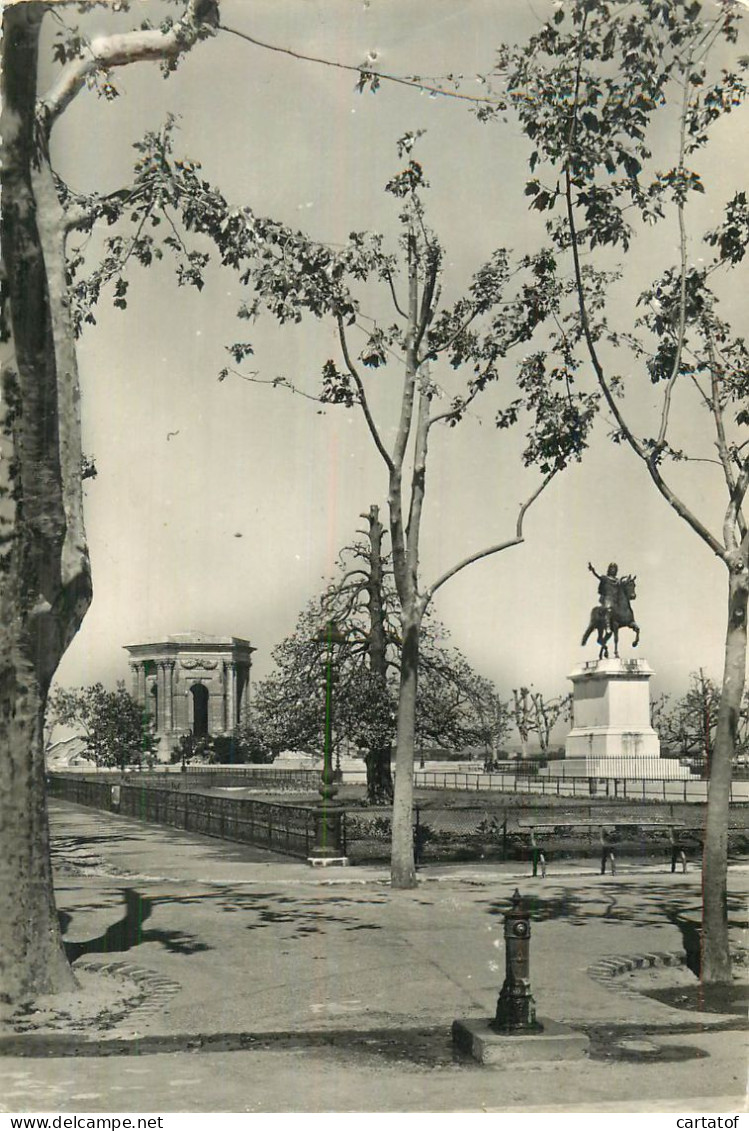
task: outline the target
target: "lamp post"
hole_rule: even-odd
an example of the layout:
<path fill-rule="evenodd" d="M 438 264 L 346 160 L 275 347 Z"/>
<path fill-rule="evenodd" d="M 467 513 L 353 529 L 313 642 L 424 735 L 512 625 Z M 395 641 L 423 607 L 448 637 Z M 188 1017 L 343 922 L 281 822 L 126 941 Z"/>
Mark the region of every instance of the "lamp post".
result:
<path fill-rule="evenodd" d="M 332 619 L 315 634 L 314 643 L 320 648 L 320 658 L 324 672 L 324 730 L 323 767 L 319 791 L 321 796 L 316 823 L 315 845 L 309 858 L 311 864 L 347 863 L 342 846 L 342 811 L 333 800 L 338 792 L 337 777 L 332 764 L 333 728 L 333 689 L 338 676 L 337 666 L 341 649 L 346 644 L 346 636 Z"/>

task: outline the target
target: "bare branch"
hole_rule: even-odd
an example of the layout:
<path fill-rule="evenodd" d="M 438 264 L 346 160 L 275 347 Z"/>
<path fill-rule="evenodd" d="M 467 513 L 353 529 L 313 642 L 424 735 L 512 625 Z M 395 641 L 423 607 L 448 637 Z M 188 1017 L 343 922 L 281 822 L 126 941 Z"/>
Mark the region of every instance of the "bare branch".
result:
<path fill-rule="evenodd" d="M 319 396 L 301 390 L 284 376 L 277 376 L 273 378 L 262 378 L 258 375 L 258 371 L 252 371 L 245 374 L 228 366 L 222 373 L 231 374 L 251 383 L 285 388 L 294 394 L 324 405 L 329 403 Z"/>
<path fill-rule="evenodd" d="M 437 590 L 458 573 L 478 560 L 491 556 L 524 542 L 523 525 L 525 516 L 527 512 L 553 478 L 556 472 L 552 472 L 547 475 L 539 486 L 521 506 L 517 520 L 515 537 L 477 552 L 462 560 L 438 578 L 426 591 L 424 595 L 424 605 L 430 602 Z"/>
<path fill-rule="evenodd" d="M 339 338 L 345 363 L 350 374 L 356 386 L 360 404 L 371 436 L 388 469 L 392 471 L 393 467 L 393 461 L 382 440 L 375 422 L 370 410 L 363 383 L 350 355 L 342 317 L 337 315 Z"/>
<path fill-rule="evenodd" d="M 398 314 L 405 319 L 408 317 L 402 309 L 399 303 L 395 289 L 391 271 L 386 269 L 385 277 L 388 282 L 394 306 Z"/>
<path fill-rule="evenodd" d="M 673 509 L 706 543 L 721 560 L 726 561 L 726 548 L 704 525 L 674 492 L 662 477 L 657 461 L 653 458 L 643 457 L 652 480 L 661 494 Z"/>
<path fill-rule="evenodd" d="M 719 370 L 712 334 L 707 334 L 707 346 L 710 365 L 711 397 L 705 399 L 706 406 L 710 409 L 714 420 L 716 435 L 716 444 L 726 483 L 730 495 L 734 491 L 736 484 L 733 465 L 731 461 L 720 402 L 720 383 L 722 375 Z"/>
<path fill-rule="evenodd" d="M 738 540 L 736 536 L 736 528 L 738 528 L 742 542 L 747 538 L 747 528 L 741 508 L 749 486 L 749 459 L 744 464 L 731 493 L 731 499 L 724 518 L 724 537 L 726 548 L 731 551 L 738 548 Z"/>
<path fill-rule="evenodd" d="M 309 55 L 262 41 L 248 34 L 219 23 L 219 29 L 236 36 L 260 48 L 287 55 L 300 61 L 309 62 L 354 73 L 361 78 L 370 75 L 377 80 L 408 86 L 427 93 L 470 102 L 476 104 L 504 107 L 504 100 L 470 95 L 430 84 L 419 79 L 395 75 L 363 67 Z"/>
<path fill-rule="evenodd" d="M 418 567 L 419 535 L 426 489 L 426 469 L 428 450 L 429 416 L 430 406 L 428 366 L 426 362 L 422 367 L 419 377 L 417 416 L 411 482 L 410 503 L 406 531 L 408 566 L 414 577 Z"/>

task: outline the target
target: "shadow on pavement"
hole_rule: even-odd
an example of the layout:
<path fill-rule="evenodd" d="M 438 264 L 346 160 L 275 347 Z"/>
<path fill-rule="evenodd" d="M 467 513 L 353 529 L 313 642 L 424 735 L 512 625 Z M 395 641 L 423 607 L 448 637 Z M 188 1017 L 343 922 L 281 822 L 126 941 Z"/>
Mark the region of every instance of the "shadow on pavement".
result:
<path fill-rule="evenodd" d="M 68 959 L 72 962 L 83 955 L 121 953 L 146 942 L 157 942 L 173 953 L 190 954 L 211 949 L 211 947 L 180 931 L 168 931 L 151 928 L 144 932 L 143 925 L 150 917 L 157 902 L 131 888 L 126 888 L 122 890 L 125 906 L 125 913 L 122 918 L 107 928 L 103 934 L 85 941 L 63 941 Z M 59 915 L 62 934 L 66 934 L 72 919 L 69 913 L 60 910 Z"/>

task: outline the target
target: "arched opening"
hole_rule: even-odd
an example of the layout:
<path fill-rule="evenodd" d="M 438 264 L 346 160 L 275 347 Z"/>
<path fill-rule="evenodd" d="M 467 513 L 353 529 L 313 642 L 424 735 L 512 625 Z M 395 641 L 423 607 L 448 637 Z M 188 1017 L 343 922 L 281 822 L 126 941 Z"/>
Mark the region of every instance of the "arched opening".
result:
<path fill-rule="evenodd" d="M 208 734 L 208 704 L 209 696 L 208 689 L 202 684 L 194 684 L 190 689 L 193 701 L 193 719 L 192 732 L 195 738 L 206 737 Z"/>

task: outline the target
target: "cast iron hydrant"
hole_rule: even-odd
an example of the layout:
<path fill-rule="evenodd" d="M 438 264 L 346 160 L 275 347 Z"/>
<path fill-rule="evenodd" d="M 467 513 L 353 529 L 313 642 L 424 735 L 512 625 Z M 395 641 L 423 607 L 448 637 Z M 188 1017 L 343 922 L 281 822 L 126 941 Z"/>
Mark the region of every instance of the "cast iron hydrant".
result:
<path fill-rule="evenodd" d="M 531 991 L 529 970 L 530 960 L 530 937 L 531 933 L 530 914 L 517 888 L 513 895 L 509 911 L 505 914 L 504 931 L 506 954 L 506 976 L 498 998 L 496 1016 L 490 1027 L 497 1031 L 505 1033 L 520 1032 L 540 1032 L 544 1027 L 536 1021 L 535 1004 Z"/>

